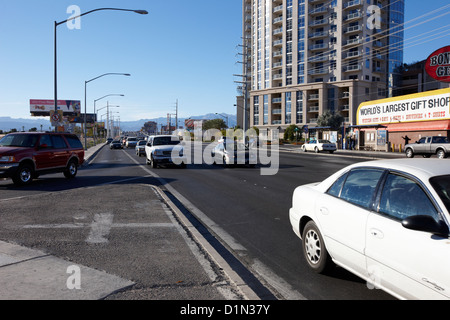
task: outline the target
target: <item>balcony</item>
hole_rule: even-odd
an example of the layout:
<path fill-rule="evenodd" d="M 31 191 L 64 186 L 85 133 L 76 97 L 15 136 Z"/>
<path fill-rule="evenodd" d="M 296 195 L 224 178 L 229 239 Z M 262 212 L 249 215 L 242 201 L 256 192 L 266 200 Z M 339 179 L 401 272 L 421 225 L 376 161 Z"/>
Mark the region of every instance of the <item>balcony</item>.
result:
<path fill-rule="evenodd" d="M 278 98 L 273 98 L 272 100 L 272 104 L 278 104 L 282 103 L 282 98 L 280 97 Z"/>
<path fill-rule="evenodd" d="M 311 15 L 318 14 L 322 14 L 328 12 L 328 7 L 324 6 L 322 6 L 320 7 L 314 8 L 313 10 L 309 11 L 310 16 Z"/>
<path fill-rule="evenodd" d="M 322 43 L 318 44 L 310 45 L 309 50 L 317 50 L 328 49 L 328 43 Z"/>
<path fill-rule="evenodd" d="M 272 125 L 281 125 L 282 123 L 282 121 L 280 120 L 273 120 L 272 123 Z"/>
<path fill-rule="evenodd" d="M 360 71 L 362 69 L 361 66 L 362 65 L 350 65 L 343 68 L 345 72 L 349 72 Z"/>
<path fill-rule="evenodd" d="M 273 63 L 273 69 L 282 68 L 283 64 L 282 62 L 277 62 Z"/>
<path fill-rule="evenodd" d="M 273 30 L 273 35 L 275 35 L 282 34 L 283 32 L 283 28 L 278 28 Z"/>
<path fill-rule="evenodd" d="M 358 19 L 362 18 L 362 14 L 359 10 L 358 12 L 355 12 L 347 15 L 344 19 L 346 21 L 355 20 L 353 19 Z"/>
<path fill-rule="evenodd" d="M 281 39 L 273 41 L 273 46 L 276 47 L 274 46 L 279 46 L 283 45 L 283 39 Z"/>
<path fill-rule="evenodd" d="M 313 68 L 308 70 L 308 74 L 311 75 L 321 75 L 328 74 L 329 72 L 329 68 L 325 68 L 322 67 L 318 68 Z"/>
<path fill-rule="evenodd" d="M 329 60 L 329 56 L 327 55 L 321 54 L 317 54 L 313 56 L 311 56 L 308 60 L 308 62 L 324 62 L 328 60 Z"/>
<path fill-rule="evenodd" d="M 346 9 L 362 5 L 362 4 L 361 0 L 354 0 L 350 1 L 344 4 L 344 9 Z"/>
<path fill-rule="evenodd" d="M 275 24 L 282 23 L 283 21 L 283 16 L 278 17 L 273 19 L 273 24 Z"/>
<path fill-rule="evenodd" d="M 273 80 L 282 80 L 283 76 L 282 74 L 277 74 L 273 75 Z"/>
<path fill-rule="evenodd" d="M 282 12 L 283 10 L 283 5 L 279 5 L 279 6 L 273 8 L 273 13 Z"/>
<path fill-rule="evenodd" d="M 349 52 L 345 55 L 343 59 L 348 59 L 360 57 L 362 56 L 362 53 L 359 51 L 352 51 L 350 52 Z"/>
<path fill-rule="evenodd" d="M 314 27 L 328 24 L 329 20 L 327 19 L 320 19 L 318 20 L 314 20 L 309 23 L 309 25 L 310 27 Z"/>
<path fill-rule="evenodd" d="M 361 25 L 354 25 L 356 26 L 351 26 L 345 29 L 345 33 L 349 33 L 358 32 L 362 31 L 363 29 Z"/>
<path fill-rule="evenodd" d="M 328 37 L 329 36 L 329 32 L 327 31 L 323 31 L 319 32 L 315 32 L 309 35 L 310 40 L 311 39 L 318 38 Z"/>
<path fill-rule="evenodd" d="M 354 39 L 350 39 L 344 42 L 344 46 L 349 46 L 362 44 L 361 43 L 364 41 L 360 38 L 352 38 Z"/>
<path fill-rule="evenodd" d="M 273 57 L 279 57 L 283 55 L 283 51 L 281 50 L 277 50 L 279 51 L 274 51 L 273 53 Z"/>
<path fill-rule="evenodd" d="M 282 109 L 272 109 L 272 114 L 275 115 L 281 115 L 282 113 Z"/>
<path fill-rule="evenodd" d="M 309 95 L 308 101 L 309 100 L 318 100 L 319 98 L 319 94 L 313 94 Z"/>

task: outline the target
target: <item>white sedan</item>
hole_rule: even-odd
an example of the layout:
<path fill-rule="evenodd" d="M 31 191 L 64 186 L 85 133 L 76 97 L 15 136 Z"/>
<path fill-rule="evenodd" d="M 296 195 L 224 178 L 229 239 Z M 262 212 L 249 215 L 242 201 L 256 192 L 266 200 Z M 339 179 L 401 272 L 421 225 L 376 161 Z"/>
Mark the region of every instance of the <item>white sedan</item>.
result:
<path fill-rule="evenodd" d="M 292 208 L 290 210 L 290 221 L 296 235 L 302 239 L 302 246 L 305 259 L 310 267 L 318 273 L 324 273 L 335 263 L 367 281 L 369 287 L 379 288 L 400 299 L 450 299 L 450 241 L 449 237 L 450 205 L 450 167 L 448 163 L 433 159 L 398 159 L 372 161 L 355 164 L 341 170 L 322 182 L 301 186 L 294 191 Z"/>
<path fill-rule="evenodd" d="M 327 151 L 331 153 L 333 153 L 337 148 L 335 143 L 331 143 L 330 141 L 326 140 L 318 139 L 320 140 L 312 140 L 307 143 L 303 144 L 301 148 L 304 152 L 311 151 L 318 153 L 321 151 Z"/>

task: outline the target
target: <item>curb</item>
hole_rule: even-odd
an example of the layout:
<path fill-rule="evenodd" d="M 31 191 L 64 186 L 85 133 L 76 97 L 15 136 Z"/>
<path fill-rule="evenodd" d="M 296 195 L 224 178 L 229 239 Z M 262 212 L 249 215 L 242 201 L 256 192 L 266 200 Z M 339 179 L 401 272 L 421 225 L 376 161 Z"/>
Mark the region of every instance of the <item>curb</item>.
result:
<path fill-rule="evenodd" d="M 189 231 L 195 239 L 203 248 L 210 256 L 220 267 L 228 278 L 236 287 L 241 293 L 243 297 L 247 300 L 261 300 L 260 298 L 233 269 L 228 263 L 216 250 L 202 235 L 198 230 L 186 217 L 172 201 L 168 197 L 162 189 L 156 186 L 153 186 L 157 191 L 162 198 L 176 215 L 180 221 Z"/>

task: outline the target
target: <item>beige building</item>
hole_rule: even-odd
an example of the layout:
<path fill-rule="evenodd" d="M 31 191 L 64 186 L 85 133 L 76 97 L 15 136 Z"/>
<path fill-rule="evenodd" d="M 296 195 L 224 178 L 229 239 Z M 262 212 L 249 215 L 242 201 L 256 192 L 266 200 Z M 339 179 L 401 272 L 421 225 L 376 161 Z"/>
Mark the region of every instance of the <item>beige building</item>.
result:
<path fill-rule="evenodd" d="M 306 125 L 311 128 L 317 127 L 317 118 L 326 110 L 341 113 L 345 119 L 345 126 L 356 124 L 356 112 L 361 102 L 383 98 L 392 95 L 397 77 L 395 68 L 403 63 L 403 34 L 404 0 L 243 0 L 243 33 L 247 50 L 245 57 L 244 72 L 248 77 L 250 90 L 248 105 L 250 127 L 255 126 L 261 129 L 284 129 L 291 124 Z"/>

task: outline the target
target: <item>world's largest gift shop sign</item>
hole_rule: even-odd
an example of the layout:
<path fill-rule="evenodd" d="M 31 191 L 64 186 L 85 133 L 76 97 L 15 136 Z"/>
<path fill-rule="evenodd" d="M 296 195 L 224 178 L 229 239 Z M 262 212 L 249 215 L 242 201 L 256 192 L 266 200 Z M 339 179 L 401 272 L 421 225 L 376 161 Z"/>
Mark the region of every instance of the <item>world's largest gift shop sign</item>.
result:
<path fill-rule="evenodd" d="M 447 120 L 450 120 L 450 88 L 437 90 L 427 92 L 384 99 L 362 103 L 358 109 L 357 114 L 357 121 L 358 125 L 376 125 L 409 122 Z"/>

